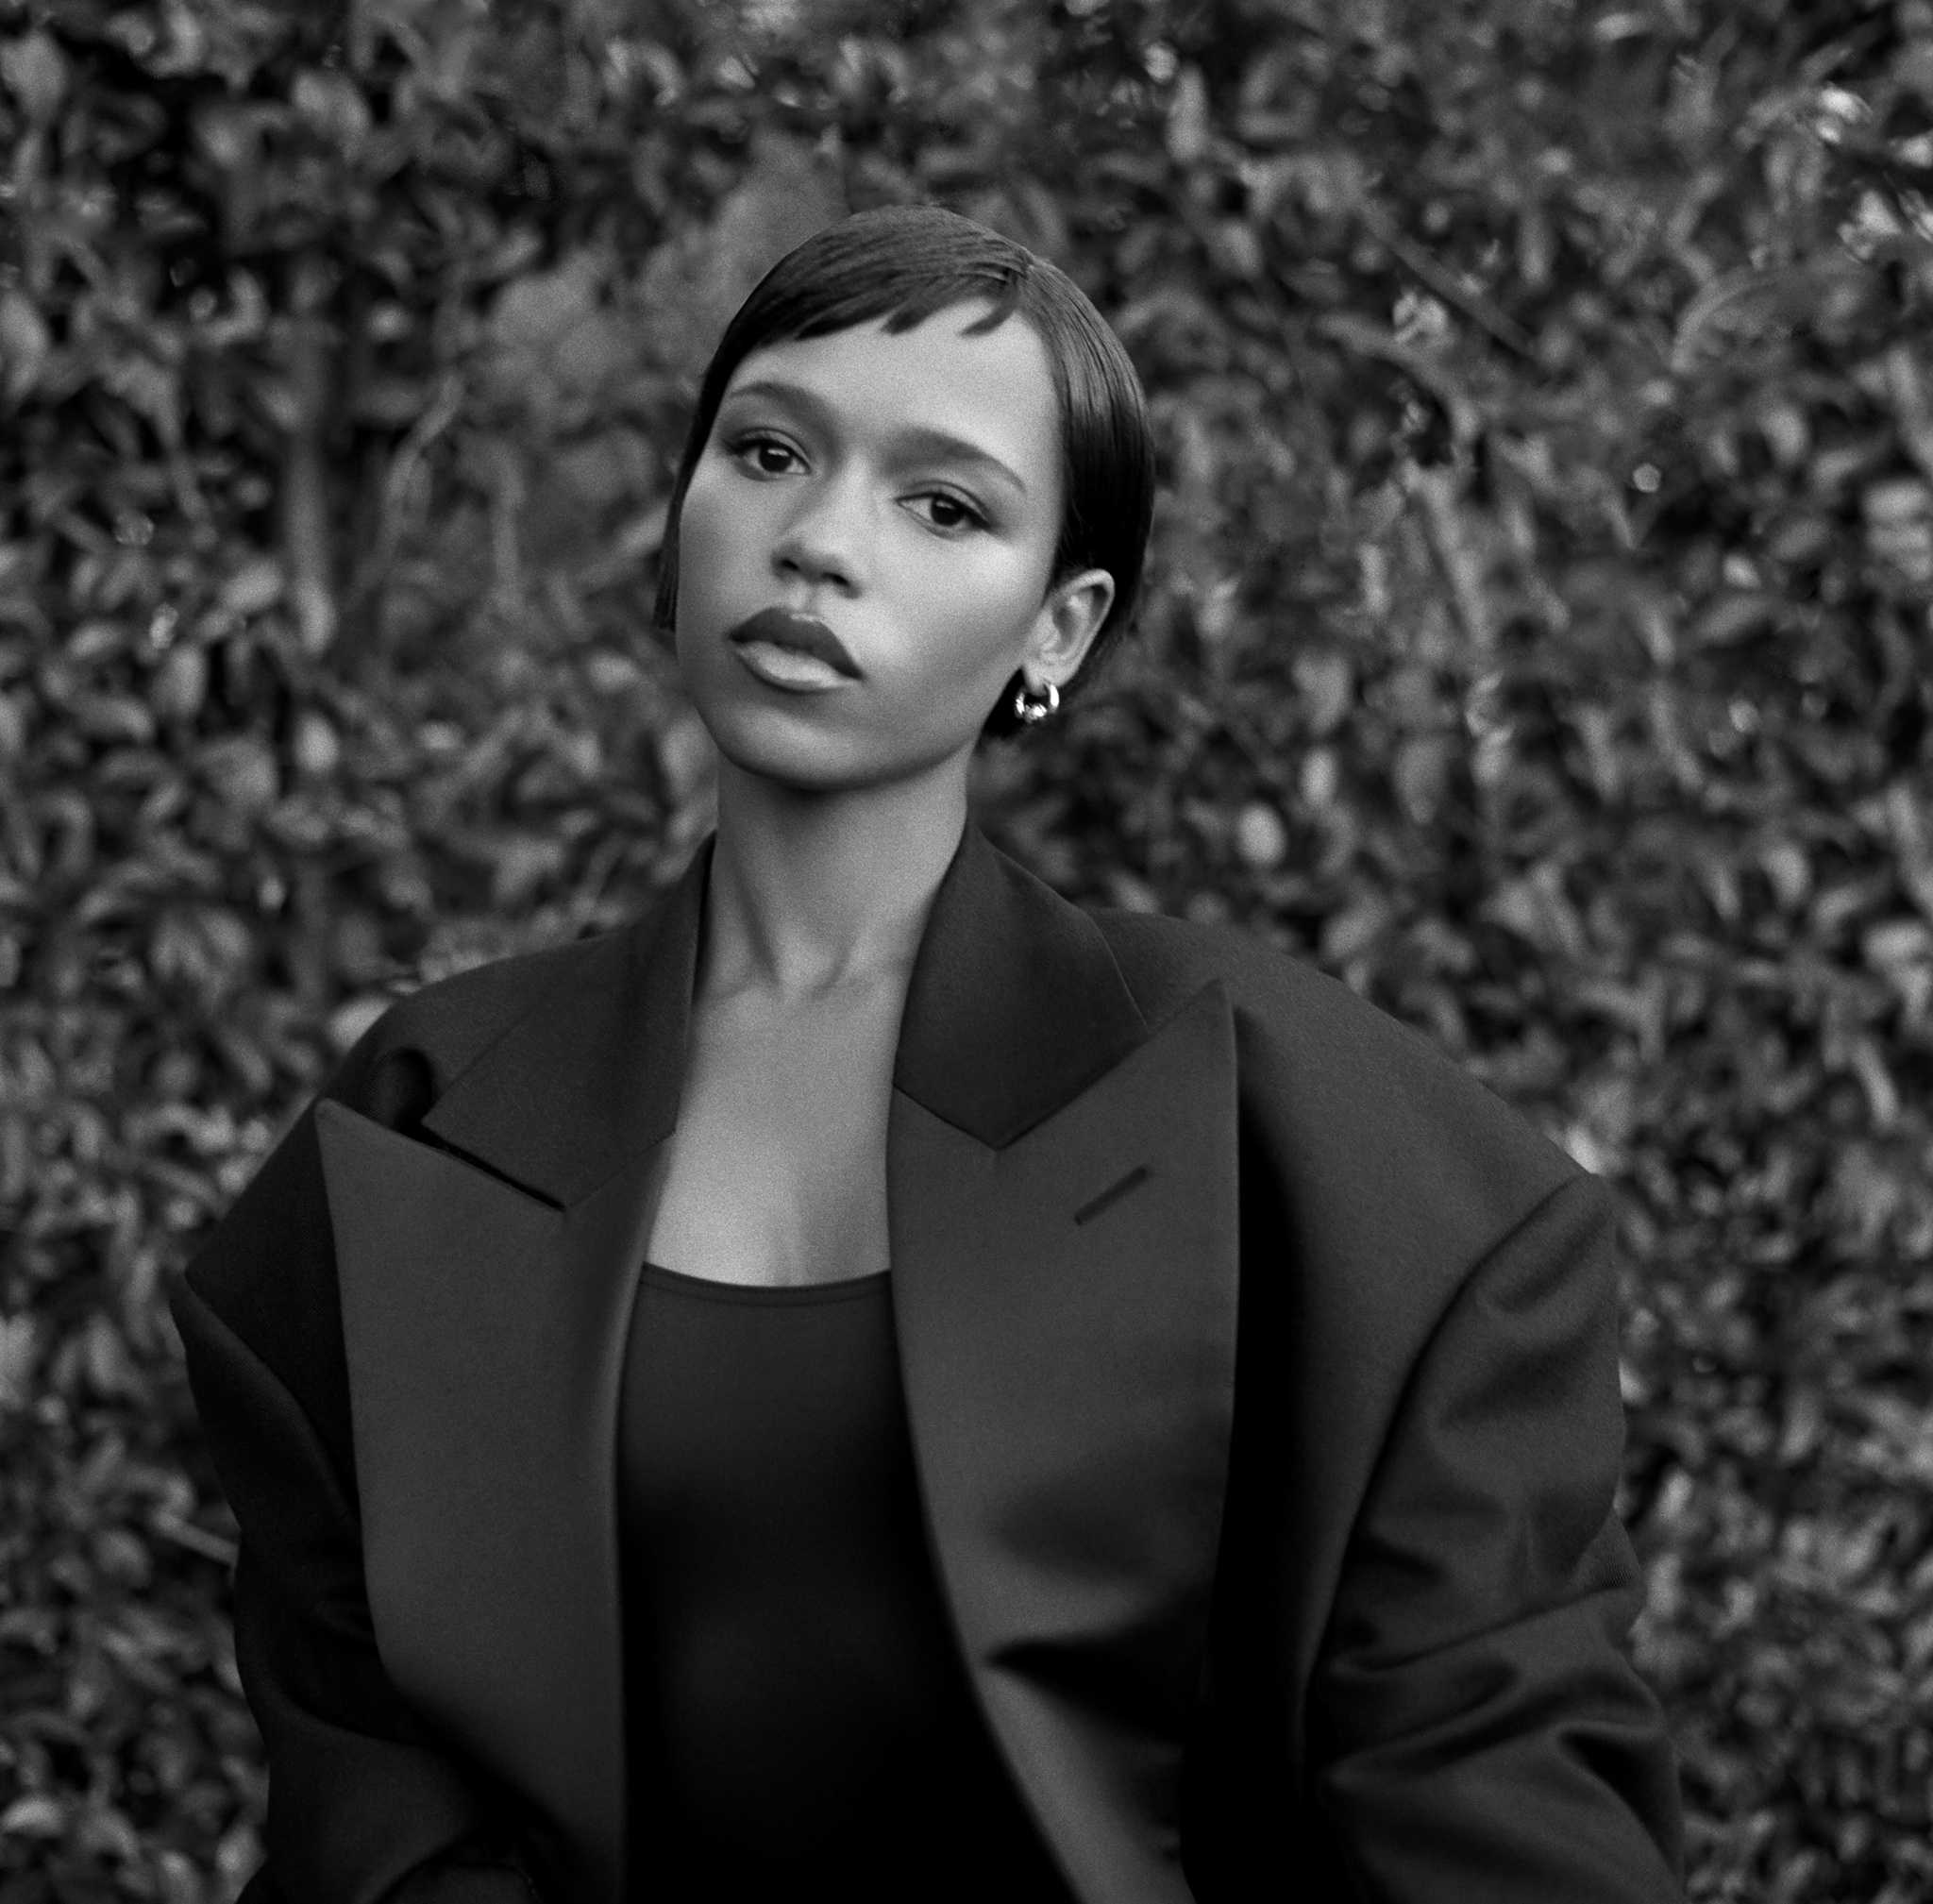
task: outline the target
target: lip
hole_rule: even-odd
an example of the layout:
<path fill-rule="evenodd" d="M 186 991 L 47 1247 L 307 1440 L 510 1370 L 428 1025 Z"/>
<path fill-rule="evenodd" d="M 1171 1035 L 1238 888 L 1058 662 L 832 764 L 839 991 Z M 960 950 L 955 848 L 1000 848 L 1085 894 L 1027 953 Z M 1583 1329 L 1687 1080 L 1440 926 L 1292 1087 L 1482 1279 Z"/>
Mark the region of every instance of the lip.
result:
<path fill-rule="evenodd" d="M 778 649 L 783 654 L 810 657 L 840 678 L 856 681 L 864 678 L 862 669 L 831 628 L 817 618 L 780 606 L 758 611 L 728 632 L 727 641 L 754 673 L 777 685 L 798 689 L 835 683 L 789 678 L 777 679 L 759 666 L 759 649 Z"/>

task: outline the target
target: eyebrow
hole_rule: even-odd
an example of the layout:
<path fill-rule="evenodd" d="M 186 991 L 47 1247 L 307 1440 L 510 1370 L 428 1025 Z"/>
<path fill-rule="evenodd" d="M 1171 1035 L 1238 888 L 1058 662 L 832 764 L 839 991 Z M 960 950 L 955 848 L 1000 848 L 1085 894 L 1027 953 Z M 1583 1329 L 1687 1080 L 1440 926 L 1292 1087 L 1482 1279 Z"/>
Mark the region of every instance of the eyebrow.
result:
<path fill-rule="evenodd" d="M 1028 491 L 1024 480 L 1001 459 L 968 440 L 931 427 L 912 426 L 899 432 L 899 440 L 918 454 L 971 463 L 1003 480 L 1024 497 Z M 818 418 L 827 418 L 831 408 L 818 394 L 803 386 L 777 379 L 760 379 L 731 387 L 721 400 L 720 408 L 742 397 L 761 396 L 793 404 Z"/>

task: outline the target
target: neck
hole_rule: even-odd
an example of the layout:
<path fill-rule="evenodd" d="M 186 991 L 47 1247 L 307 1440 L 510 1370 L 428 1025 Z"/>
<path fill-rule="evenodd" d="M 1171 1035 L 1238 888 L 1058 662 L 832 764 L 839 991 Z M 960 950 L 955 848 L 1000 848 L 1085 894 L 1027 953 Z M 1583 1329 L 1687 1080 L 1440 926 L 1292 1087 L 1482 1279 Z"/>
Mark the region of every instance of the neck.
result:
<path fill-rule="evenodd" d="M 967 809 L 964 755 L 909 780 L 880 787 L 822 793 L 793 789 L 719 761 L 717 832 L 706 900 L 699 990 L 714 997 L 752 988 L 803 998 L 845 984 L 909 973 L 934 894 L 958 846 Z"/>

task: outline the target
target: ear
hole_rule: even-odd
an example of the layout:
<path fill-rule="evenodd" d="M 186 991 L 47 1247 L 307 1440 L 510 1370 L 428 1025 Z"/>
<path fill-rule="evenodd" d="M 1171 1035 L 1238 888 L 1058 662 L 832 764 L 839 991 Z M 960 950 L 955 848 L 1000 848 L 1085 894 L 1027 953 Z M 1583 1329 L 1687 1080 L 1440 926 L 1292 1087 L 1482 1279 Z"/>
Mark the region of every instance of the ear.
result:
<path fill-rule="evenodd" d="M 1089 569 L 1069 577 L 1051 589 L 1029 632 L 1021 662 L 1021 670 L 1030 688 L 1067 685 L 1081 667 L 1112 606 L 1115 595 L 1115 581 L 1106 570 Z"/>

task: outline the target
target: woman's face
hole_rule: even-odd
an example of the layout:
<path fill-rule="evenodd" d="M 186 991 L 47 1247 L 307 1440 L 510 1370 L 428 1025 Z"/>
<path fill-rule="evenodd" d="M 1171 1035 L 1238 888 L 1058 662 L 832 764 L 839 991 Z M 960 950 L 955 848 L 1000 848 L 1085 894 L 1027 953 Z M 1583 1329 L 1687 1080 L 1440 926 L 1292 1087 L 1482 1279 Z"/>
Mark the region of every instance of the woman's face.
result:
<path fill-rule="evenodd" d="M 1062 483 L 1057 405 L 1045 346 L 1030 326 L 1014 318 L 981 335 L 965 334 L 985 306 L 953 307 L 896 336 L 878 324 L 757 349 L 735 369 L 683 501 L 680 525 L 676 649 L 693 700 L 724 755 L 740 768 L 793 785 L 827 791 L 882 784 L 967 756 L 1001 687 L 1020 668 L 1035 686 L 1070 680 L 1112 600 L 1112 581 L 1098 570 L 1048 586 L 1061 521 Z"/>

